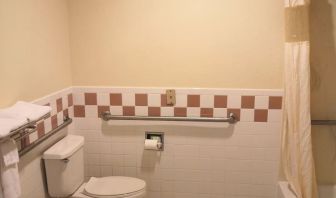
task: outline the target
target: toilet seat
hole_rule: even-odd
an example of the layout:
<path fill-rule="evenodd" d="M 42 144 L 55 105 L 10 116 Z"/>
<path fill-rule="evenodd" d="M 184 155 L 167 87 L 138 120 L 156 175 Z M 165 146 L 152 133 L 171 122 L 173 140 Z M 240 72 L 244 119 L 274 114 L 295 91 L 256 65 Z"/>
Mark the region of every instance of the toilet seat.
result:
<path fill-rule="evenodd" d="M 92 177 L 85 186 L 83 191 L 83 195 L 84 194 L 90 197 L 97 198 L 121 198 L 134 196 L 134 195 L 143 193 L 145 191 L 146 183 L 142 180 L 136 178 L 117 176 L 113 176 L 111 177 L 106 177 L 98 178 Z"/>

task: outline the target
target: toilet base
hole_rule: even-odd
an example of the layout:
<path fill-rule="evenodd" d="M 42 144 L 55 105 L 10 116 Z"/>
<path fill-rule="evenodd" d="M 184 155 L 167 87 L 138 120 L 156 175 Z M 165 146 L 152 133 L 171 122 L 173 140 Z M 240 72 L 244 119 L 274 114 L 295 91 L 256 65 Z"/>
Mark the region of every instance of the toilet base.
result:
<path fill-rule="evenodd" d="M 77 190 L 70 198 L 93 198 L 89 196 L 88 196 L 83 193 L 86 183 L 83 183 Z M 146 193 L 147 192 L 143 191 L 137 194 L 129 196 L 113 196 L 113 198 L 146 198 Z"/>

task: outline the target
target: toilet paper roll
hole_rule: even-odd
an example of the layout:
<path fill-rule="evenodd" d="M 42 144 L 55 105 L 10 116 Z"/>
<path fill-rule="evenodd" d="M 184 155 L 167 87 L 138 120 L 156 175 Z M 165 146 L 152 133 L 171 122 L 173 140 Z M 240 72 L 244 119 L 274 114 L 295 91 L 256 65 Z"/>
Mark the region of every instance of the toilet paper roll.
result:
<path fill-rule="evenodd" d="M 158 140 L 146 139 L 145 142 L 144 148 L 147 150 L 159 150 L 159 144 Z"/>

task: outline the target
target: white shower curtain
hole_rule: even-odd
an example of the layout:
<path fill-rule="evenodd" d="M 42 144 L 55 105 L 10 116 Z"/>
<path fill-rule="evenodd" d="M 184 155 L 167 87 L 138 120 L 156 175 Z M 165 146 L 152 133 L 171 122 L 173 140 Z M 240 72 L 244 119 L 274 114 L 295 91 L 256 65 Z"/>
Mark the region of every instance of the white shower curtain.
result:
<path fill-rule="evenodd" d="M 285 52 L 285 85 L 283 117 L 282 150 L 282 164 L 285 176 L 289 183 L 291 188 L 298 198 L 318 198 L 315 174 L 314 162 L 312 152 L 310 105 L 310 78 L 309 49 L 309 27 L 308 6 L 309 2 L 304 0 L 285 0 L 286 35 Z"/>

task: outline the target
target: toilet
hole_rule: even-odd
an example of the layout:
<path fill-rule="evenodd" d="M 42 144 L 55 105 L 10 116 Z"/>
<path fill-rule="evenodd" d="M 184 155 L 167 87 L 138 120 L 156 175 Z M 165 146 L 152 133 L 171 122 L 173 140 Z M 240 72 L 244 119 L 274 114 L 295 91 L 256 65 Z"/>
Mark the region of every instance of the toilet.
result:
<path fill-rule="evenodd" d="M 87 183 L 84 183 L 84 153 L 83 149 L 84 143 L 84 136 L 68 135 L 67 136 L 55 144 L 46 151 L 44 152 L 43 156 L 45 167 L 47 180 L 48 192 L 51 197 L 61 197 L 84 198 L 144 198 L 146 194 L 146 185 L 145 181 L 136 178 L 119 176 L 101 177 L 99 178 L 95 177 L 91 177 Z"/>

